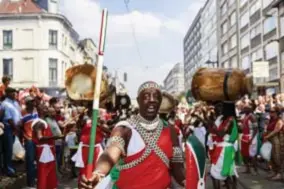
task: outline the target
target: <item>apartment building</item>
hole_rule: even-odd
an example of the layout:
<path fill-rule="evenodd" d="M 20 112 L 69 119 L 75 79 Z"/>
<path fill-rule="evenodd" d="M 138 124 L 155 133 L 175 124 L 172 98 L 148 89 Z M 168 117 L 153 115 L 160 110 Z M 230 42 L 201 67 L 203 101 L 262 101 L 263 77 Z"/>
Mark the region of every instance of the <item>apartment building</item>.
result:
<path fill-rule="evenodd" d="M 281 36 L 280 29 L 280 25 L 277 24 L 278 13 L 277 9 L 271 7 L 273 0 L 220 0 L 218 7 L 218 27 L 220 28 L 219 37 L 219 43 L 218 47 L 220 50 L 219 54 L 220 66 L 227 68 L 233 68 L 237 67 L 243 69 L 248 74 L 252 73 L 253 62 L 262 61 L 269 61 L 269 78 L 256 78 L 255 83 L 260 86 L 269 86 L 276 87 L 279 91 L 279 87 L 278 83 L 280 78 L 280 59 L 281 55 L 279 49 L 279 44 L 278 40 Z"/>
<path fill-rule="evenodd" d="M 92 40 L 88 39 L 80 42 L 78 33 L 73 28 L 71 23 L 65 16 L 58 14 L 58 2 L 53 0 L 40 0 L 36 1 L 30 0 L 2 0 L 0 3 L 0 61 L 2 62 L 0 65 L 0 75 L 9 75 L 12 79 L 12 86 L 19 88 L 25 88 L 34 85 L 43 89 L 51 95 L 56 95 L 60 90 L 64 88 L 65 70 L 71 66 L 78 63 L 84 63 L 86 58 L 90 54 L 94 56 L 96 52 L 96 48 Z M 95 57 L 91 56 L 91 61 L 95 61 Z M 93 49 L 93 53 L 88 52 L 89 49 Z"/>
<path fill-rule="evenodd" d="M 218 55 L 218 62 L 220 67 L 229 68 L 238 68 L 239 64 L 238 63 L 238 56 L 239 52 L 238 45 L 239 47 L 238 40 L 238 8 L 237 4 L 238 0 L 224 0 L 220 1 L 217 1 L 217 8 L 218 6 L 217 17 L 218 17 L 217 22 L 218 28 L 217 26 L 218 36 L 217 34 L 218 41 L 218 45 L 217 45 L 219 50 Z"/>
<path fill-rule="evenodd" d="M 202 59 L 201 50 L 202 46 L 201 41 L 201 16 L 202 10 L 201 8 L 193 21 L 186 34 L 183 41 L 183 45 L 184 65 L 184 71 L 185 89 L 187 90 L 191 89 L 191 85 L 192 77 L 195 72 L 200 65 L 202 65 Z"/>
<path fill-rule="evenodd" d="M 201 21 L 201 45 L 202 43 L 201 50 L 201 56 L 200 65 L 197 66 L 200 67 L 206 67 L 213 63 L 217 63 L 218 59 L 217 35 L 217 0 L 208 0 L 202 9 L 200 21 Z"/>

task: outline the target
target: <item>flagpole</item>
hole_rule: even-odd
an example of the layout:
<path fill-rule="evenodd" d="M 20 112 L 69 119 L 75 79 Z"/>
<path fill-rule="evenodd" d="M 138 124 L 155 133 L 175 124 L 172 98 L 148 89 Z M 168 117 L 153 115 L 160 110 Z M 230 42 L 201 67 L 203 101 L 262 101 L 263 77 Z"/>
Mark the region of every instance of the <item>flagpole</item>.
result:
<path fill-rule="evenodd" d="M 88 179 L 91 178 L 93 170 L 93 164 L 95 147 L 96 131 L 98 121 L 99 113 L 99 107 L 100 93 L 102 76 L 103 66 L 104 55 L 105 43 L 106 33 L 107 23 L 107 19 L 108 13 L 107 9 L 103 9 L 101 21 L 100 36 L 99 41 L 98 58 L 98 62 L 96 68 L 96 80 L 93 99 L 93 105 L 92 120 L 92 124 L 90 136 L 89 151 L 88 155 L 87 170 L 86 176 Z"/>

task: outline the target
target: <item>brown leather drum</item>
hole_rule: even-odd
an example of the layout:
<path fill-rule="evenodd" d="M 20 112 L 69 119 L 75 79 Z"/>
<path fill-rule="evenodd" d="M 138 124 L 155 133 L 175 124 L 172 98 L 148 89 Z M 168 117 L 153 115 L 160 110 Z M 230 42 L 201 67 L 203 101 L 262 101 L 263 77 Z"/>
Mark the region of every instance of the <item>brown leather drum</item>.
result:
<path fill-rule="evenodd" d="M 206 101 L 234 101 L 238 99 L 247 94 L 251 94 L 253 86 L 253 82 L 252 77 L 247 77 L 242 70 L 238 69 L 231 69 L 209 68 L 200 68 L 194 75 L 192 79 L 192 89 L 191 87 L 193 97 L 197 100 Z"/>
<path fill-rule="evenodd" d="M 96 83 L 96 69 L 95 65 L 89 64 L 81 64 L 72 67 L 66 70 L 65 75 L 65 85 L 68 96 L 73 100 L 78 101 L 92 101 L 93 99 L 95 83 Z M 100 95 L 100 107 L 103 109 L 106 103 L 111 102 L 115 105 L 115 99 L 116 93 L 115 89 L 113 90 L 108 84 L 107 78 L 103 73 L 102 79 Z"/>

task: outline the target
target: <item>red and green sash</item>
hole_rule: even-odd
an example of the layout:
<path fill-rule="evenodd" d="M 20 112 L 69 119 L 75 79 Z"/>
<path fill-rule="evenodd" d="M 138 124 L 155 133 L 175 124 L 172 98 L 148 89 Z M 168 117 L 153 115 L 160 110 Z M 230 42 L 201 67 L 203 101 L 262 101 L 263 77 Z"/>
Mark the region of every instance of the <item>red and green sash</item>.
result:
<path fill-rule="evenodd" d="M 186 144 L 185 152 L 186 162 L 186 189 L 205 189 L 205 179 L 206 159 L 206 151 L 203 145 L 195 135 L 192 135 L 188 137 Z"/>

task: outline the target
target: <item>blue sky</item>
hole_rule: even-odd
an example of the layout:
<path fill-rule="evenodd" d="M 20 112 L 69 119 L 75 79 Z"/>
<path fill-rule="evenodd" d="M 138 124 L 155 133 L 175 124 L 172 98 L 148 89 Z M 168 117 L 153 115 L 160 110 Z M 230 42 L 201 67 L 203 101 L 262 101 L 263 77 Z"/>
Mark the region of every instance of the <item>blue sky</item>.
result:
<path fill-rule="evenodd" d="M 111 70 L 117 70 L 121 79 L 124 72 L 128 73 L 128 82 L 125 83 L 131 97 L 136 98 L 137 87 L 145 81 L 152 80 L 161 84 L 168 72 L 174 65 L 175 63 L 183 61 L 183 38 L 192 21 L 197 13 L 200 7 L 204 4 L 204 0 L 129 0 L 130 14 L 126 10 L 124 0 L 72 0 L 72 5 L 69 0 L 62 0 L 60 8 L 62 13 L 70 20 L 82 38 L 91 37 L 97 44 L 100 22 L 101 12 L 102 8 L 108 8 L 109 14 L 108 21 L 108 25 L 104 64 Z M 135 29 L 136 37 L 141 56 L 141 60 L 138 53 L 131 27 L 132 22 Z"/>

